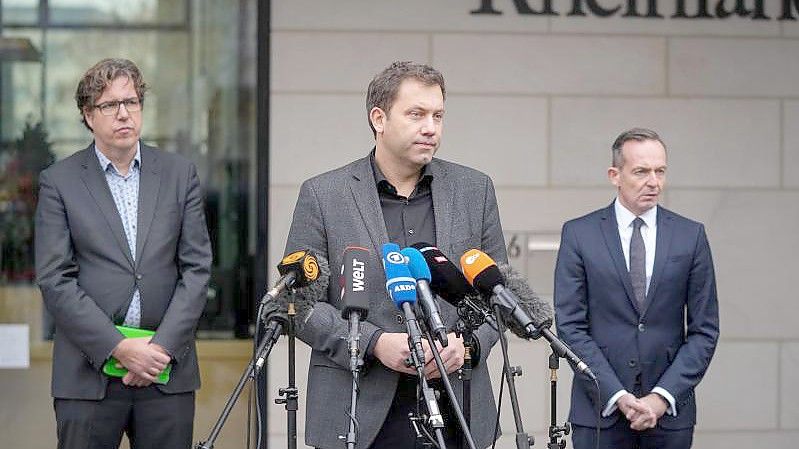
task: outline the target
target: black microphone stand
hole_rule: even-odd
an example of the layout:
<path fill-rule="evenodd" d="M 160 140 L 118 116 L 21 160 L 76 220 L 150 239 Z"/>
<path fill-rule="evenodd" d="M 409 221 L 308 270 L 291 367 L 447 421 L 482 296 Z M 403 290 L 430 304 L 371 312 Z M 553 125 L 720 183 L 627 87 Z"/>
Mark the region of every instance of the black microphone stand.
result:
<path fill-rule="evenodd" d="M 457 311 L 459 318 L 456 322 L 454 330 L 457 336 L 463 339 L 465 350 L 464 363 L 458 371 L 458 375 L 462 382 L 462 389 L 463 403 L 462 407 L 464 419 L 468 427 L 471 425 L 471 384 L 473 363 L 472 362 L 472 357 L 474 353 L 474 330 L 479 328 L 486 320 L 489 315 L 479 307 L 466 297 L 457 304 Z M 464 436 L 460 443 L 463 448 L 468 444 Z"/>
<path fill-rule="evenodd" d="M 248 379 L 255 379 L 258 375 L 276 342 L 279 338 L 282 332 L 284 320 L 288 321 L 289 318 L 279 313 L 272 316 L 273 320 L 270 321 L 265 331 L 264 335 L 251 360 L 241 377 L 233 392 L 228 399 L 208 438 L 194 446 L 198 449 L 213 449 L 215 442 L 231 411 L 241 394 Z"/>
<path fill-rule="evenodd" d="M 350 313 L 348 342 L 350 357 L 350 371 L 352 375 L 351 401 L 349 417 L 349 428 L 346 437 L 346 444 L 348 449 L 355 449 L 357 441 L 357 431 L 358 427 L 356 415 L 357 400 L 358 394 L 358 384 L 359 374 L 363 365 L 363 361 L 360 355 L 359 347 L 360 333 L 360 311 L 354 310 Z"/>
<path fill-rule="evenodd" d="M 517 366 L 511 368 L 508 356 L 508 345 L 505 333 L 505 325 L 501 313 L 501 306 L 494 302 L 492 302 L 499 334 L 499 339 L 501 346 L 503 357 L 503 365 L 504 375 L 507 382 L 514 418 L 516 430 L 515 441 L 517 449 L 528 449 L 533 446 L 533 437 L 524 432 L 515 386 L 515 376 L 521 376 L 522 372 L 521 368 Z"/>
<path fill-rule="evenodd" d="M 549 438 L 548 449 L 564 449 L 566 445 L 566 439 L 560 440 L 565 435 L 569 435 L 571 428 L 570 423 L 566 422 L 563 426 L 558 426 L 556 422 L 557 416 L 557 382 L 558 378 L 557 371 L 559 367 L 559 355 L 553 350 L 549 357 L 550 379 L 550 415 Z"/>
<path fill-rule="evenodd" d="M 416 429 L 416 421 L 427 421 L 433 429 L 439 449 L 445 449 L 446 445 L 443 435 L 444 424 L 443 420 L 434 391 L 428 384 L 424 371 L 424 352 L 422 344 L 422 334 L 413 309 L 409 302 L 403 302 L 402 307 L 405 317 L 405 321 L 408 334 L 408 339 L 411 363 L 416 369 L 419 380 L 419 385 L 421 392 L 428 414 L 427 418 L 417 417 L 411 417 L 411 423 Z"/>
<path fill-rule="evenodd" d="M 288 386 L 285 388 L 280 388 L 278 394 L 281 397 L 274 400 L 275 404 L 284 404 L 287 415 L 287 449 L 297 449 L 297 421 L 298 399 L 299 395 L 295 380 L 296 374 L 296 341 L 295 322 L 296 310 L 293 302 L 288 302 L 288 324 L 286 333 L 288 337 Z"/>
<path fill-rule="evenodd" d="M 476 449 L 474 441 L 468 424 L 458 402 L 453 388 L 447 374 L 446 369 L 440 355 L 437 350 L 431 349 L 437 367 L 441 375 L 441 380 L 450 399 L 452 407 L 457 419 L 468 447 L 471 449 Z M 436 348 L 435 342 L 428 328 L 424 326 L 423 332 L 431 348 Z"/>

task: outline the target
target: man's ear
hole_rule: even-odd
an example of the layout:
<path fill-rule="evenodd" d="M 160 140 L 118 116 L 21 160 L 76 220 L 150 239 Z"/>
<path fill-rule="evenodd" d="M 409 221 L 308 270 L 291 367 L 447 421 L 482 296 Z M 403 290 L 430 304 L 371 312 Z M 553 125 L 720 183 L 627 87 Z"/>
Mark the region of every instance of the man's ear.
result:
<path fill-rule="evenodd" d="M 607 174 L 608 178 L 613 185 L 617 187 L 618 187 L 620 182 L 619 179 L 620 169 L 616 167 L 612 166 L 607 169 Z"/>
<path fill-rule="evenodd" d="M 94 129 L 93 122 L 93 116 L 90 109 L 84 109 L 83 113 L 83 117 L 85 122 L 92 130 Z"/>
<path fill-rule="evenodd" d="M 372 125 L 376 133 L 380 133 L 383 132 L 387 115 L 381 108 L 377 107 L 373 107 L 369 114 L 369 118 Z"/>

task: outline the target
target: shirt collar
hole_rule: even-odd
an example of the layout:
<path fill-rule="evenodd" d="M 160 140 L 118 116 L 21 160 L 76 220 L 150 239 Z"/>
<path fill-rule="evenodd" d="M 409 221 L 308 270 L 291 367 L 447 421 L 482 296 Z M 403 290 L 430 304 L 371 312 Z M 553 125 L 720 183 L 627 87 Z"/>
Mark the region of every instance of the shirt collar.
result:
<path fill-rule="evenodd" d="M 110 164 L 112 170 L 118 173 L 118 171 L 111 161 L 99 150 L 95 143 L 94 147 L 95 153 L 98 159 L 100 166 L 103 171 L 107 171 Z M 136 152 L 134 158 L 131 162 L 131 167 L 129 168 L 140 167 L 141 165 L 141 159 L 140 144 L 137 140 L 136 148 Z"/>
<path fill-rule="evenodd" d="M 375 183 L 379 188 L 382 184 L 391 188 L 389 190 L 395 193 L 396 191 L 395 187 L 387 180 L 377 164 L 375 158 L 375 149 L 374 147 L 370 153 L 370 163 L 374 173 Z M 433 174 L 429 172 L 428 167 L 429 164 L 422 167 L 420 179 L 417 183 L 417 187 L 422 184 L 431 182 L 433 178 Z"/>
<path fill-rule="evenodd" d="M 637 216 L 624 206 L 620 202 L 618 198 L 614 202 L 614 206 L 617 223 L 620 228 L 630 227 Z M 654 206 L 639 216 L 645 223 L 648 228 L 653 229 L 656 227 L 657 213 L 657 206 Z"/>

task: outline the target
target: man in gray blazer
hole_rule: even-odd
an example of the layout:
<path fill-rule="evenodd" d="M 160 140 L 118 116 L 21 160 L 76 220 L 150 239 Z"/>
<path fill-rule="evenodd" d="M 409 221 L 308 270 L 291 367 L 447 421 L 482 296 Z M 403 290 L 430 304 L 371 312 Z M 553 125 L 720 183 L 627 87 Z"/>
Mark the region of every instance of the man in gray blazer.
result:
<path fill-rule="evenodd" d="M 204 306 L 212 259 L 199 180 L 194 165 L 180 156 L 159 151 L 139 142 L 145 86 L 138 68 L 126 59 L 105 59 L 88 70 L 77 86 L 76 101 L 84 123 L 94 136 L 92 145 L 42 171 L 35 225 L 35 252 L 37 275 L 45 306 L 55 319 L 52 384 L 59 448 L 118 448 L 123 433 L 127 433 L 131 447 L 191 447 L 194 410 L 194 391 L 201 386 L 193 334 Z M 123 378 L 110 377 L 102 372 L 103 364 L 113 355 L 128 372 Z M 125 338 L 114 325 L 122 325 L 156 331 L 153 337 Z M 171 363 L 171 375 L 168 383 L 158 385 L 156 375 Z"/>
<path fill-rule="evenodd" d="M 357 416 L 359 424 L 358 447 L 386 448 L 393 447 L 412 448 L 418 443 L 407 413 L 416 410 L 416 371 L 404 364 L 409 352 L 403 316 L 387 296 L 380 254 L 383 243 L 394 242 L 404 247 L 418 242 L 435 243 L 449 258 L 458 258 L 470 248 L 480 248 L 496 260 L 505 262 L 507 258 L 494 189 L 490 178 L 478 171 L 433 157 L 439 147 L 443 123 L 445 90 L 443 76 L 430 66 L 398 61 L 377 75 L 370 84 L 367 97 L 368 120 L 376 139 L 376 146 L 368 156 L 302 183 L 285 251 L 308 248 L 330 260 L 331 273 L 339 272 L 344 248 L 353 245 L 372 249 L 369 265 L 370 308 L 366 322 L 361 323 L 361 343 L 367 364 L 360 380 Z M 346 434 L 349 422 L 351 376 L 348 370 L 347 322 L 341 318 L 340 287 L 331 282 L 326 302 L 318 302 L 299 332 L 299 337 L 312 347 L 308 380 L 306 444 L 321 448 L 335 448 L 343 445 L 338 436 Z M 478 447 L 487 447 L 494 439 L 495 404 L 485 360 L 499 336 L 484 324 L 476 333 L 477 351 L 472 381 L 471 429 Z M 460 402 L 462 387 L 456 372 L 464 360 L 464 342 L 450 332 L 448 347 L 439 350 Z M 454 415 L 445 412 L 448 446 L 455 447 L 458 439 Z M 458 317 L 454 308 L 442 301 L 440 305 L 445 322 L 452 327 Z M 427 376 L 434 379 L 440 376 L 432 360 L 430 348 L 426 346 Z"/>

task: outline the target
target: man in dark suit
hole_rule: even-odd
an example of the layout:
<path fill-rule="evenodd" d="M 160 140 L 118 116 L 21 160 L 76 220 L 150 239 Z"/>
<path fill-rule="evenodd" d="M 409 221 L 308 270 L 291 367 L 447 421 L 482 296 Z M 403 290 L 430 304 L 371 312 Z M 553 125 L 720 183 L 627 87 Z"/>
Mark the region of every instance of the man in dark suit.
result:
<path fill-rule="evenodd" d="M 371 248 L 370 275 L 366 280 L 371 296 L 367 321 L 363 322 L 361 344 L 366 360 L 365 372 L 360 379 L 357 411 L 359 448 L 414 448 L 417 441 L 407 413 L 417 411 L 415 370 L 405 364 L 409 351 L 403 316 L 387 296 L 381 263 L 381 246 L 389 241 L 405 246 L 420 242 L 435 243 L 449 258 L 457 258 L 470 248 L 481 248 L 497 261 L 507 260 L 494 189 L 490 178 L 475 170 L 433 157 L 440 143 L 443 122 L 445 90 L 443 76 L 430 66 L 398 61 L 377 75 L 370 84 L 367 96 L 367 115 L 377 143 L 370 155 L 307 181 L 301 187 L 285 251 L 308 248 L 328 259 L 333 273 L 340 271 L 343 250 L 350 245 Z M 312 347 L 308 382 L 306 444 L 322 448 L 337 448 L 343 443 L 336 437 L 347 433 L 351 380 L 347 347 L 347 322 L 341 318 L 340 288 L 331 282 L 326 302 L 317 303 L 298 336 Z M 495 405 L 485 361 L 499 335 L 485 325 L 476 331 L 476 344 L 479 348 L 472 380 L 471 430 L 478 447 L 487 447 L 493 440 Z M 460 396 L 462 384 L 454 373 L 464 362 L 464 343 L 453 333 L 448 334 L 449 345 L 440 351 L 456 393 Z M 458 439 L 454 414 L 445 415 L 448 444 L 454 446 Z M 441 302 L 442 316 L 449 326 L 458 319 L 454 307 Z M 426 372 L 429 378 L 440 377 L 426 345 Z"/>
<path fill-rule="evenodd" d="M 584 375 L 576 374 L 573 385 L 569 420 L 574 424 L 573 442 L 576 449 L 594 448 L 596 441 L 595 425 L 601 426 L 600 447 L 617 449 L 630 448 L 690 448 L 696 419 L 695 386 L 700 382 L 713 356 L 719 333 L 718 305 L 712 257 L 703 225 L 678 215 L 658 205 L 658 199 L 665 184 L 667 161 L 665 144 L 654 131 L 637 128 L 622 133 L 613 144 L 609 179 L 617 188 L 617 198 L 610 206 L 565 223 L 555 273 L 555 300 L 557 327 L 560 335 L 596 374 L 599 382 L 599 397 L 594 384 Z"/>
<path fill-rule="evenodd" d="M 77 86 L 76 101 L 84 123 L 92 133 L 95 141 L 88 147 L 42 171 L 35 225 L 35 252 L 37 275 L 45 306 L 55 319 L 52 384 L 59 448 L 117 448 L 125 432 L 132 447 L 187 447 L 191 446 L 194 410 L 194 392 L 200 385 L 194 331 L 204 306 L 212 258 L 203 209 L 201 189 L 194 165 L 181 156 L 162 152 L 139 142 L 146 86 L 136 65 L 125 59 L 104 59 L 88 70 Z M 102 372 L 103 364 L 113 355 L 128 372 L 123 378 L 110 377 Z M 120 325 L 156 331 L 153 337 L 125 338 L 114 325 Z M 156 376 L 171 363 L 171 376 L 167 384 L 156 384 Z"/>

